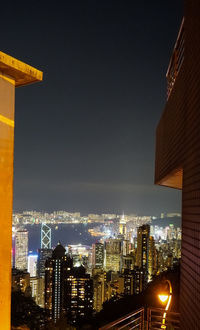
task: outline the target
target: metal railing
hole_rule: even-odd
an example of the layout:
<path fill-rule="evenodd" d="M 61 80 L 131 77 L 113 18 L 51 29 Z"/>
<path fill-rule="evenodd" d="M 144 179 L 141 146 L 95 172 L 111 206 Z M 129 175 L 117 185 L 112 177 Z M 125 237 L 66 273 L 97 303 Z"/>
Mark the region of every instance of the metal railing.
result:
<path fill-rule="evenodd" d="M 168 68 L 166 75 L 167 81 L 167 99 L 168 99 L 172 90 L 177 77 L 183 63 L 184 59 L 185 45 L 184 26 L 184 17 L 182 21 L 182 22 L 177 39 L 170 62 Z"/>
<path fill-rule="evenodd" d="M 154 308 L 148 308 L 147 313 L 147 318 L 148 330 L 156 330 L 161 329 L 163 314 L 165 311 L 164 309 Z M 180 328 L 180 313 L 172 312 L 167 312 L 166 319 L 166 329 L 175 330 L 181 329 Z"/>
<path fill-rule="evenodd" d="M 164 309 L 156 308 L 148 308 L 146 314 L 144 308 L 141 308 L 131 313 L 126 315 L 121 318 L 114 321 L 100 328 L 99 330 L 106 330 L 110 329 L 117 330 L 123 329 L 126 330 L 130 329 L 143 330 L 160 330 L 162 325 L 163 314 L 165 311 Z M 166 330 L 180 330 L 180 313 L 174 312 L 167 312 L 166 315 L 166 320 L 165 324 L 166 326 Z M 145 315 L 146 322 L 144 319 L 144 313 L 146 316 Z"/>
<path fill-rule="evenodd" d="M 121 318 L 113 322 L 112 322 L 101 328 L 99 330 L 115 329 L 116 330 L 124 329 L 125 330 L 129 329 L 142 330 L 144 329 L 144 308 L 141 308 L 129 314 L 128 314 Z"/>

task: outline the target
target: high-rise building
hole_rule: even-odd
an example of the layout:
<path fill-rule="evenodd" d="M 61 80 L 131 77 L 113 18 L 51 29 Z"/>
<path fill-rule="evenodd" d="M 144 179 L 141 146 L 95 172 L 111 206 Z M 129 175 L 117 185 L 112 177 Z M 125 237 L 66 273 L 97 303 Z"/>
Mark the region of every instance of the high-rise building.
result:
<path fill-rule="evenodd" d="M 98 268 L 96 270 L 94 267 L 93 272 L 93 307 L 96 312 L 100 312 L 102 308 L 103 304 L 103 303 L 105 300 L 105 287 L 106 273 L 102 270 Z"/>
<path fill-rule="evenodd" d="M 71 275 L 67 278 L 66 283 L 66 306 L 67 316 L 69 320 L 75 324 L 79 319 L 83 318 L 92 313 L 93 307 L 93 282 L 89 274 L 86 274 L 85 268 L 82 266 L 78 267 L 74 267 L 72 270 Z"/>
<path fill-rule="evenodd" d="M 47 259 L 52 257 L 52 249 L 38 249 L 38 253 L 37 268 L 37 277 L 43 277 L 44 279 L 45 275 L 45 263 Z"/>
<path fill-rule="evenodd" d="M 133 271 L 134 277 L 134 293 L 137 294 L 141 293 L 143 291 L 144 283 L 144 271 L 140 268 L 136 266 Z"/>
<path fill-rule="evenodd" d="M 157 271 L 157 253 L 155 245 L 155 241 L 152 235 L 151 237 L 150 235 L 149 240 L 149 247 L 148 264 L 148 280 L 151 280 L 153 275 L 155 275 Z"/>
<path fill-rule="evenodd" d="M 51 229 L 47 224 L 43 223 L 42 222 L 41 229 L 41 249 L 51 249 Z"/>
<path fill-rule="evenodd" d="M 136 264 L 140 270 L 141 269 L 143 272 L 143 282 L 144 286 L 145 286 L 148 280 L 148 273 L 149 253 L 149 244 L 150 226 L 147 224 L 139 227 L 137 233 L 137 249 L 136 260 Z"/>
<path fill-rule="evenodd" d="M 119 239 L 113 239 L 109 238 L 111 239 L 107 239 L 105 243 L 105 251 L 106 257 L 105 261 L 106 267 L 106 271 L 110 271 L 111 270 L 116 272 L 120 271 L 121 262 L 122 250 L 122 241 Z"/>
<path fill-rule="evenodd" d="M 126 223 L 124 214 L 120 217 L 119 224 L 119 234 L 124 236 L 125 238 L 126 232 Z"/>
<path fill-rule="evenodd" d="M 53 319 L 55 323 L 60 317 L 61 314 L 66 312 L 66 298 L 67 300 L 66 292 L 66 288 L 67 278 L 70 276 L 73 264 L 73 262 L 71 258 L 65 255 L 66 249 L 59 243 L 53 251 L 52 257 L 46 260 L 45 267 L 45 308 L 48 312 L 50 319 Z"/>
<path fill-rule="evenodd" d="M 45 283 L 44 278 L 32 277 L 30 277 L 30 281 L 31 293 L 32 297 L 36 303 L 38 305 L 42 308 L 44 308 L 44 301 Z"/>
<path fill-rule="evenodd" d="M 135 262 L 135 257 L 131 254 L 129 255 L 122 256 L 122 260 L 121 269 L 124 270 L 126 269 L 133 270 Z"/>
<path fill-rule="evenodd" d="M 123 239 L 122 244 L 122 255 L 124 256 L 129 255 L 130 252 L 132 248 L 132 245 L 129 240 L 127 240 Z"/>
<path fill-rule="evenodd" d="M 92 245 L 92 264 L 93 268 L 98 268 L 103 269 L 104 265 L 104 245 L 101 243 L 96 243 Z"/>
<path fill-rule="evenodd" d="M 125 296 L 128 295 L 132 295 L 134 292 L 134 274 L 133 270 L 125 269 L 124 269 L 122 274 L 121 275 L 122 279 L 123 277 L 123 293 Z"/>
<path fill-rule="evenodd" d="M 56 248 L 53 250 L 52 257 L 46 260 L 45 277 L 45 308 L 48 312 L 50 317 L 55 322 L 59 319 L 61 314 L 66 314 L 69 320 L 75 323 L 78 318 L 86 316 L 86 314 L 92 310 L 93 304 L 93 284 L 89 274 L 86 274 L 84 266 L 77 267 L 73 267 L 73 262 L 71 258 L 65 254 L 65 248 L 59 243 Z"/>
<path fill-rule="evenodd" d="M 37 263 L 38 255 L 29 255 L 28 258 L 28 272 L 29 272 L 31 277 L 35 277 L 37 273 Z"/>
<path fill-rule="evenodd" d="M 21 229 L 17 231 L 15 235 L 15 268 L 22 270 L 27 270 L 28 266 L 28 231 L 25 229 Z"/>

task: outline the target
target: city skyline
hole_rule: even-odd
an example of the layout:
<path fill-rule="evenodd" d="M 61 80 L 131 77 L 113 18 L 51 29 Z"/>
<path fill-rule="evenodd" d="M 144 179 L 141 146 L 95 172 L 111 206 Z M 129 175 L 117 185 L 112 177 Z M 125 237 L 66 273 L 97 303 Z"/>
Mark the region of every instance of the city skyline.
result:
<path fill-rule="evenodd" d="M 199 93 L 200 71 L 200 0 L 181 0 L 162 2 L 158 0 L 137 2 L 117 0 L 100 0 L 28 3 L 22 0 L 19 4 L 13 1 L 3 3 L 1 24 L 3 28 L 0 55 L 0 222 L 1 237 L 0 246 L 1 257 L 0 262 L 0 328 L 6 330 L 15 329 L 86 329 L 101 330 L 118 328 L 179 329 L 186 330 L 199 328 L 200 256 L 200 151 L 200 98 Z"/>
<path fill-rule="evenodd" d="M 33 65 L 44 71 L 44 82 L 37 86 L 30 86 L 26 93 L 23 87 L 16 92 L 16 101 L 14 203 L 14 210 L 29 209 L 45 210 L 60 209 L 78 209 L 82 212 L 100 212 L 110 210 L 118 213 L 124 209 L 129 213 L 154 213 L 180 211 L 180 192 L 153 186 L 155 128 L 166 98 L 165 75 L 182 17 L 182 1 L 163 3 L 158 1 L 133 4 L 116 1 L 104 1 L 92 3 L 66 3 L 56 7 L 50 3 L 30 4 L 28 9 L 23 1 L 19 4 L 3 4 L 2 10 L 10 13 L 11 25 L 7 26 L 6 18 L 2 17 L 1 24 L 7 27 L 1 41 L 2 51 L 27 62 L 34 58 Z M 36 16 L 39 24 L 34 24 Z M 33 97 L 37 89 L 37 98 Z"/>

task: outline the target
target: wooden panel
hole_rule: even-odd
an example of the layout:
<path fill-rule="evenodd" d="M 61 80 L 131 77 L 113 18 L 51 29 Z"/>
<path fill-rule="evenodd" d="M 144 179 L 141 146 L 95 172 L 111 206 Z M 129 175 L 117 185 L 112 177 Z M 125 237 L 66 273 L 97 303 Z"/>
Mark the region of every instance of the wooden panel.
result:
<path fill-rule="evenodd" d="M 155 183 L 169 186 L 182 189 L 182 255 L 180 300 L 181 322 L 181 329 L 185 330 L 192 329 L 199 329 L 200 319 L 200 301 L 199 297 L 200 287 L 200 184 L 200 0 L 185 0 L 185 47 L 184 62 L 178 75 L 157 128 L 156 137 L 156 154 L 155 177 Z M 177 169 L 182 169 L 181 176 L 176 175 Z"/>

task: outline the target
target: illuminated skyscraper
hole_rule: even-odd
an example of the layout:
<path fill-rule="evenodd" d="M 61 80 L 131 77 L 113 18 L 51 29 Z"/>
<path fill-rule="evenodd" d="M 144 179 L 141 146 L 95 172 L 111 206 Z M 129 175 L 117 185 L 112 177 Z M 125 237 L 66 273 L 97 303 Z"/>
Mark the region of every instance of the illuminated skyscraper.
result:
<path fill-rule="evenodd" d="M 59 243 L 53 251 L 52 258 L 47 259 L 45 271 L 45 308 L 49 314 L 49 317 L 56 322 L 62 313 L 66 314 L 68 319 L 76 323 L 77 317 L 84 317 L 88 313 L 92 311 L 93 303 L 93 284 L 89 274 L 86 274 L 84 266 L 77 267 L 73 267 L 73 262 L 71 258 L 65 254 L 65 248 Z"/>
<path fill-rule="evenodd" d="M 31 276 L 30 281 L 31 293 L 32 297 L 36 303 L 38 305 L 42 308 L 44 308 L 44 296 L 45 290 L 44 283 L 44 278 L 32 277 Z"/>
<path fill-rule="evenodd" d="M 143 289 L 144 283 L 143 285 L 144 281 L 144 273 L 142 269 L 137 267 L 135 267 L 133 271 L 134 277 L 134 293 L 137 294 L 141 293 Z"/>
<path fill-rule="evenodd" d="M 148 279 L 148 271 L 149 251 L 149 240 L 150 230 L 150 226 L 146 224 L 146 225 L 141 226 L 138 228 L 137 235 L 137 249 L 136 260 L 136 264 L 138 267 L 138 268 L 142 270 L 144 275 L 144 285 L 147 283 Z"/>
<path fill-rule="evenodd" d="M 104 300 L 105 300 L 105 293 L 104 295 L 105 287 L 106 274 L 103 270 L 99 269 L 93 269 L 93 307 L 96 312 L 100 312 L 102 308 Z"/>
<path fill-rule="evenodd" d="M 106 271 L 112 270 L 116 272 L 118 272 L 120 269 L 121 260 L 122 252 L 122 241 L 118 239 L 107 239 L 105 243 L 106 262 Z"/>
<path fill-rule="evenodd" d="M 98 268 L 103 269 L 104 265 L 104 245 L 101 243 L 96 243 L 92 245 L 92 264 L 93 268 Z"/>
<path fill-rule="evenodd" d="M 71 275 L 67 278 L 66 283 L 66 306 L 67 316 L 69 320 L 76 324 L 77 320 L 91 314 L 93 309 L 93 282 L 89 274 L 86 274 L 85 268 L 82 266 L 78 267 L 74 267 L 72 270 Z"/>
<path fill-rule="evenodd" d="M 66 313 L 66 301 L 67 297 L 66 292 L 66 287 L 67 279 L 71 273 L 73 262 L 71 258 L 65 255 L 65 248 L 59 243 L 53 251 L 52 257 L 46 260 L 45 269 L 45 308 L 49 315 L 50 319 L 53 319 L 55 323 L 60 317 L 61 313 Z"/>
<path fill-rule="evenodd" d="M 22 270 L 27 270 L 28 266 L 28 231 L 25 229 L 21 229 L 23 230 L 18 230 L 15 235 L 15 268 Z"/>
<path fill-rule="evenodd" d="M 119 234 L 120 234 L 124 236 L 126 235 L 126 223 L 124 214 L 120 217 L 119 226 Z"/>
<path fill-rule="evenodd" d="M 135 257 L 131 254 L 129 255 L 125 255 L 127 256 L 123 255 L 122 257 L 122 261 L 121 266 L 122 270 L 129 269 L 129 270 L 133 270 L 135 262 Z"/>
<path fill-rule="evenodd" d="M 37 270 L 37 276 L 41 278 L 42 276 L 44 279 L 45 275 L 45 263 L 47 259 L 52 257 L 51 240 L 51 229 L 47 224 L 43 223 L 42 222 L 41 229 L 41 249 L 38 249 L 38 253 Z"/>
<path fill-rule="evenodd" d="M 43 223 L 42 222 L 41 229 L 41 249 L 51 249 L 51 229 L 47 224 Z"/>
<path fill-rule="evenodd" d="M 123 294 L 126 295 L 132 295 L 134 292 L 134 275 L 132 270 L 127 269 L 126 268 L 120 276 L 123 278 Z"/>
<path fill-rule="evenodd" d="M 157 257 L 157 254 L 155 246 L 155 241 L 153 237 L 151 235 L 149 238 L 149 247 L 148 264 L 148 280 L 151 280 L 153 275 L 155 275 L 157 270 L 157 265 L 156 261 Z"/>
<path fill-rule="evenodd" d="M 52 249 L 38 249 L 38 253 L 37 268 L 37 276 L 41 278 L 42 276 L 44 279 L 45 275 L 45 263 L 47 259 L 52 257 Z"/>
<path fill-rule="evenodd" d="M 28 272 L 29 272 L 31 277 L 35 277 L 37 272 L 37 263 L 38 255 L 29 255 L 28 258 Z"/>

